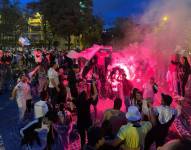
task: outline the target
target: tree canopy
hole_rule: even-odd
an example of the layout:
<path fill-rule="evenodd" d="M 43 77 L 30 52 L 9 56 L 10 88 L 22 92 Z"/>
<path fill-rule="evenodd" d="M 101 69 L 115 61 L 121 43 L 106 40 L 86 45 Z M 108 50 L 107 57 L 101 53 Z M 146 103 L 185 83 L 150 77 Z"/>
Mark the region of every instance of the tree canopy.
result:
<path fill-rule="evenodd" d="M 7 37 L 14 37 L 16 42 L 18 37 L 23 31 L 25 29 L 24 26 L 25 22 L 24 19 L 23 14 L 19 7 L 19 1 L 17 0 L 12 3 L 8 0 L 2 0 L 1 4 L 0 5 L 0 35 L 1 43 L 4 43 L 5 39 L 10 39 Z"/>
<path fill-rule="evenodd" d="M 40 9 L 46 20 L 48 20 L 49 23 L 54 33 L 55 33 L 60 36 L 67 36 L 73 34 L 73 35 L 77 35 L 84 31 L 90 24 L 91 23 L 92 15 L 92 9 L 91 11 L 92 5 L 91 0 L 82 0 L 84 1 L 76 0 L 41 0 L 40 2 L 41 6 Z"/>
<path fill-rule="evenodd" d="M 70 49 L 70 40 L 71 35 L 82 35 L 83 39 L 88 43 L 84 44 L 89 46 L 89 44 L 92 43 L 92 39 L 96 39 L 100 36 L 97 36 L 99 30 L 99 33 L 101 38 L 101 34 L 100 32 L 102 29 L 103 21 L 102 21 L 93 15 L 92 9 L 93 5 L 92 0 L 40 0 L 39 3 L 29 3 L 28 7 L 34 10 L 39 10 L 42 14 L 44 19 L 47 20 L 54 35 L 58 37 L 63 38 L 68 41 L 68 49 Z"/>

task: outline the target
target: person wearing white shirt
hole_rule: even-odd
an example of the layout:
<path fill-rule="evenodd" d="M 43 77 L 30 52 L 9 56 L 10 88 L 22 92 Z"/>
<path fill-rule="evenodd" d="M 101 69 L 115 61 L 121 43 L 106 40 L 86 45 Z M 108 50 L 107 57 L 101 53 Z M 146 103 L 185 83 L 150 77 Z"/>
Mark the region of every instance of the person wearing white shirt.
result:
<path fill-rule="evenodd" d="M 170 95 L 167 95 L 162 93 L 161 96 L 161 105 L 156 107 L 153 107 L 149 106 L 149 110 L 148 113 L 151 114 L 153 113 L 156 117 L 155 125 L 152 129 L 147 135 L 145 141 L 145 150 L 150 149 L 151 145 L 155 142 L 156 143 L 156 147 L 162 146 L 165 142 L 165 140 L 168 134 L 169 129 L 173 122 L 176 117 L 180 115 L 181 111 L 181 105 L 178 106 L 177 109 L 175 109 L 170 106 L 172 102 L 173 99 L 172 98 Z"/>
<path fill-rule="evenodd" d="M 19 113 L 19 118 L 21 121 L 24 117 L 26 110 L 26 102 L 30 95 L 29 93 L 30 89 L 28 88 L 30 88 L 27 82 L 27 78 L 23 73 L 21 76 L 21 79 L 14 88 L 12 92 L 12 96 L 11 99 L 16 99 L 17 105 L 18 105 Z"/>
<path fill-rule="evenodd" d="M 57 62 L 52 62 L 50 69 L 49 68 L 48 72 L 49 86 L 48 84 L 50 95 L 51 103 L 53 104 L 57 103 L 57 96 L 60 91 L 59 84 L 59 75 L 57 71 L 55 70 L 58 68 L 58 64 L 55 63 Z"/>

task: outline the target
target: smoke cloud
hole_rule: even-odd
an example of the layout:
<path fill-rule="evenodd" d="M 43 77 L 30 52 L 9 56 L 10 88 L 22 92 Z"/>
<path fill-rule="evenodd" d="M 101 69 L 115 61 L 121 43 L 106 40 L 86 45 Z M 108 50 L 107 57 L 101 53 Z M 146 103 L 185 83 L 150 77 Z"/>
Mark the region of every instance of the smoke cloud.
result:
<path fill-rule="evenodd" d="M 127 41 L 131 40 L 129 34 L 128 30 L 128 35 L 124 41 L 119 43 L 124 47 L 122 51 L 120 49 L 120 52 L 123 57 L 129 58 L 129 54 L 135 58 L 135 61 L 139 60 L 143 60 L 146 64 L 154 68 L 154 75 L 159 81 L 164 80 L 170 61 L 170 56 L 178 52 L 180 53 L 184 50 L 187 51 L 183 53 L 186 54 L 191 47 L 191 0 L 151 0 L 145 11 L 141 16 L 138 22 L 138 26 L 132 34 L 132 37 L 139 36 L 142 41 L 137 42 L 126 45 Z M 141 28 L 146 28 L 146 32 L 139 32 Z"/>
<path fill-rule="evenodd" d="M 172 53 L 177 47 L 182 47 L 183 49 L 187 49 L 191 48 L 191 43 L 190 45 L 191 39 L 191 0 L 154 0 L 148 7 L 141 19 L 140 23 L 143 25 L 147 25 L 151 27 L 152 28 L 152 32 L 146 34 L 144 44 L 156 50 L 157 51 L 164 51 L 168 53 Z"/>

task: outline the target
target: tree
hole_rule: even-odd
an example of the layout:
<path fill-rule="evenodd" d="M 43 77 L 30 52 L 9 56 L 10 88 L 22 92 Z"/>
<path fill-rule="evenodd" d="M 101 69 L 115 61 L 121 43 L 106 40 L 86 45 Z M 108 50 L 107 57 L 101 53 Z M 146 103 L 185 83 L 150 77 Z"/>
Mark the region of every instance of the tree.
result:
<path fill-rule="evenodd" d="M 59 37 L 66 39 L 68 42 L 68 49 L 70 49 L 71 35 L 79 35 L 83 33 L 88 29 L 91 24 L 92 20 L 92 0 L 40 0 L 40 10 L 44 17 L 48 22 L 54 34 Z"/>
<path fill-rule="evenodd" d="M 92 20 L 91 24 L 87 29 L 85 33 L 83 34 L 83 38 L 82 40 L 84 47 L 89 47 L 95 43 L 99 43 L 98 44 L 102 43 L 102 34 L 103 24 L 103 20 L 99 17 L 94 16 Z"/>
<path fill-rule="evenodd" d="M 77 0 L 41 0 L 40 7 L 40 9 L 46 21 L 47 19 L 54 34 L 55 34 L 60 37 L 67 39 L 68 43 L 68 49 L 70 49 L 70 36 L 73 34 L 77 34 L 77 26 L 79 22 L 79 15 L 80 17 L 79 10 L 79 5 Z"/>
<path fill-rule="evenodd" d="M 15 45 L 18 39 L 19 33 L 20 35 L 23 29 L 24 28 L 22 28 L 25 22 L 24 23 L 22 11 L 19 8 L 19 0 L 13 2 L 15 3 L 10 3 L 10 1 L 8 0 L 2 0 L 2 3 L 0 9 L 1 18 L 0 29 L 0 35 L 1 43 L 5 45 L 6 42 L 8 44 L 7 45 L 15 43 Z"/>
<path fill-rule="evenodd" d="M 131 43 L 138 42 L 140 42 L 142 39 L 142 34 L 140 34 L 144 31 L 143 30 L 137 23 L 136 24 L 132 18 L 117 18 L 114 23 L 114 28 L 112 29 L 112 33 L 114 36 L 114 40 L 119 41 L 121 45 L 122 43 L 121 44 L 122 40 L 124 44 L 127 45 Z"/>
<path fill-rule="evenodd" d="M 92 0 L 40 0 L 40 2 L 38 3 L 31 3 L 28 7 L 34 9 L 32 10 L 37 10 L 39 9 L 43 16 L 45 21 L 48 21 L 48 23 L 55 37 L 63 38 L 64 39 L 68 42 L 67 47 L 68 45 L 68 49 L 70 49 L 71 41 L 71 35 L 80 36 L 82 35 L 85 46 L 89 46 L 90 44 L 94 43 L 93 40 L 95 41 L 99 41 L 100 39 L 102 30 L 103 22 L 100 18 L 96 17 L 93 16 L 93 12 L 92 9 L 93 7 Z"/>
<path fill-rule="evenodd" d="M 38 2 L 30 2 L 28 3 L 27 4 L 27 8 L 26 6 L 27 9 L 32 11 L 32 13 L 39 11 L 40 11 L 40 3 Z"/>
<path fill-rule="evenodd" d="M 95 24 L 95 19 L 99 19 L 95 17 L 94 18 L 92 11 L 93 6 L 92 1 L 93 0 L 80 0 L 79 4 L 80 8 L 80 16 L 79 29 L 80 33 L 82 33 L 88 30 L 89 30 L 89 26 L 93 25 L 92 24 L 93 21 Z"/>

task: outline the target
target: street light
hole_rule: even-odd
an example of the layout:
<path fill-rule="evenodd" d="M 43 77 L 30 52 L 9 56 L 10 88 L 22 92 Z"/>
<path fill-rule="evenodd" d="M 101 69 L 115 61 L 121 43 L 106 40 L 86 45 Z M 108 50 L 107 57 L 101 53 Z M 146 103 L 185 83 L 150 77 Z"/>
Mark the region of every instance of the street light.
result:
<path fill-rule="evenodd" d="M 167 22 L 169 19 L 169 17 L 167 16 L 163 16 L 162 20 L 165 22 Z"/>

